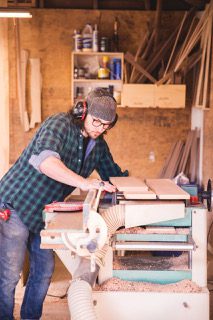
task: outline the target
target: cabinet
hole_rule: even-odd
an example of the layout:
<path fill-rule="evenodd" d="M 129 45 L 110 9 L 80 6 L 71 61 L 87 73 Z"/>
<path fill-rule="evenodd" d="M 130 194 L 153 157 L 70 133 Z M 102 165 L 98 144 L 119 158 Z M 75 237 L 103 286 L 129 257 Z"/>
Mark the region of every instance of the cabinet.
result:
<path fill-rule="evenodd" d="M 73 105 L 77 100 L 81 100 L 85 98 L 91 89 L 98 87 L 108 88 L 107 89 L 114 94 L 113 95 L 119 105 L 121 102 L 121 97 L 123 82 L 123 60 L 124 58 L 123 53 L 115 52 L 72 52 L 71 63 L 71 101 Z M 103 62 L 105 59 L 108 60 L 107 67 L 110 71 L 108 75 L 104 73 L 100 73 L 100 67 L 103 67 Z M 99 71 L 99 77 L 97 76 Z"/>

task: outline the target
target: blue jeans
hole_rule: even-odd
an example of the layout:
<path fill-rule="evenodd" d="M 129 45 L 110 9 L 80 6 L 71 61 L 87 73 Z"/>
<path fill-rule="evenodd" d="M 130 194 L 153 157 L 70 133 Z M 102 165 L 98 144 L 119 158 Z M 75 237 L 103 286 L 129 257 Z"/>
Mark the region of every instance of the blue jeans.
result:
<path fill-rule="evenodd" d="M 15 289 L 20 277 L 23 266 L 26 249 L 29 249 L 30 265 L 30 271 L 21 308 L 21 319 L 32 319 L 36 320 L 41 317 L 43 304 L 51 279 L 54 268 L 54 256 L 52 250 L 40 249 L 40 235 L 30 232 L 26 226 L 22 222 L 14 210 L 12 212 L 10 219 L 6 222 L 0 219 L 0 320 L 13 320 L 14 300 Z"/>

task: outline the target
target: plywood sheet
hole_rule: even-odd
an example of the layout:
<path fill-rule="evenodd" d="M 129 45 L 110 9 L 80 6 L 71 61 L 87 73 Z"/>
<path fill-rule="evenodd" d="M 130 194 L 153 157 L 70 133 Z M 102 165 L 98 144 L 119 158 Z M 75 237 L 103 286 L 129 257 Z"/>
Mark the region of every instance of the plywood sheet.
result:
<path fill-rule="evenodd" d="M 148 201 L 140 202 L 132 202 L 125 204 L 125 227 L 127 228 L 144 225 L 165 221 L 182 218 L 185 216 L 185 205 L 183 201 Z"/>
<path fill-rule="evenodd" d="M 138 178 L 134 177 L 110 177 L 110 182 L 111 180 L 112 184 L 116 186 L 119 191 L 134 192 L 139 192 L 148 191 L 148 188 L 144 181 Z"/>
<path fill-rule="evenodd" d="M 147 179 L 146 182 L 147 186 L 154 192 L 155 192 L 158 198 L 161 199 L 184 199 L 182 200 L 190 199 L 190 197 L 189 193 L 188 193 L 175 184 L 172 180 L 168 179 Z"/>

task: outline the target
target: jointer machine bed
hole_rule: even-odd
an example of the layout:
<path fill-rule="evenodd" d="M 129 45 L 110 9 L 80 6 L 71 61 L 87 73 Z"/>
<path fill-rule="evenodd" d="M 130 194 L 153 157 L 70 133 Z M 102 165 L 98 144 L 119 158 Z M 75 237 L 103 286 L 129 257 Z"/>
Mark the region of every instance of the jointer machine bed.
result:
<path fill-rule="evenodd" d="M 72 320 L 161 320 L 209 320 L 209 293 L 207 287 L 207 211 L 204 205 L 199 202 L 191 204 L 190 193 L 184 190 L 169 179 L 148 179 L 144 181 L 133 177 L 115 177 L 110 179 L 117 188 L 117 192 L 107 197 L 103 196 L 102 189 L 89 191 L 84 201 L 54 203 L 47 206 L 44 211 L 45 229 L 41 231 L 41 245 L 42 249 L 53 248 L 71 274 L 74 289 L 70 286 L 68 294 L 68 303 Z M 93 275 L 98 264 L 98 276 L 94 286 L 81 286 L 82 281 L 74 276 L 81 267 L 82 259 L 90 264 L 90 271 Z"/>

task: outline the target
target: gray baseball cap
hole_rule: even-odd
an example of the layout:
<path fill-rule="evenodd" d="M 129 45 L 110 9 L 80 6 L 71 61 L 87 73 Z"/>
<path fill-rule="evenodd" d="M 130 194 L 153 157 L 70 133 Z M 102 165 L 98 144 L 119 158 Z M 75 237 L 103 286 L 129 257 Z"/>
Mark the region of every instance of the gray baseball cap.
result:
<path fill-rule="evenodd" d="M 96 88 L 91 91 L 90 92 L 87 97 L 86 100 L 88 107 L 88 114 L 101 119 L 105 121 L 113 122 L 115 120 L 116 116 L 116 110 L 117 104 L 115 100 L 108 90 L 103 88 Z"/>

